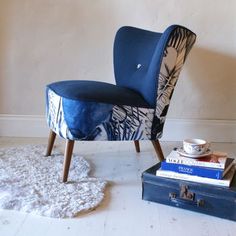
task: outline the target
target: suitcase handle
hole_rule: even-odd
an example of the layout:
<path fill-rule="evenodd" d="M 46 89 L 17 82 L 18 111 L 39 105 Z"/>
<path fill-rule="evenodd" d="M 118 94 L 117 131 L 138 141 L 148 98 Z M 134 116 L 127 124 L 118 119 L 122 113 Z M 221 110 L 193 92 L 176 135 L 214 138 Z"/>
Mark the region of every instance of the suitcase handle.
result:
<path fill-rule="evenodd" d="M 186 204 L 199 207 L 203 207 L 204 205 L 204 200 L 200 199 L 199 199 L 196 201 L 194 201 L 194 196 L 191 198 L 189 198 L 177 197 L 177 194 L 172 192 L 173 193 L 169 193 L 169 197 L 170 201 L 176 204 Z"/>

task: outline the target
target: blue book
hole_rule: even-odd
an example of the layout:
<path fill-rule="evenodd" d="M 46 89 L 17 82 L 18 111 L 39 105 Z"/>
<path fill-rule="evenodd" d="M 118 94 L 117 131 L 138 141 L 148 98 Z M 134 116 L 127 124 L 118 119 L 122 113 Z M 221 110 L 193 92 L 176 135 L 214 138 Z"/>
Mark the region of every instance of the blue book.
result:
<path fill-rule="evenodd" d="M 214 168 L 203 167 L 180 164 L 172 163 L 167 163 L 165 160 L 161 162 L 161 170 L 171 171 L 173 172 L 191 175 L 209 178 L 216 179 L 222 179 L 225 175 L 230 169 L 233 165 L 234 163 L 232 158 L 232 161 L 226 165 L 224 169 Z"/>

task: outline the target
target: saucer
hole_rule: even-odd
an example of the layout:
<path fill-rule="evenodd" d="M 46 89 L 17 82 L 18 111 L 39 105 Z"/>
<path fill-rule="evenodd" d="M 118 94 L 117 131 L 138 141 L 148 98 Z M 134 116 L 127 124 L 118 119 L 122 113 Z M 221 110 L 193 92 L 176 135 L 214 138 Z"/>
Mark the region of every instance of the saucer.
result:
<path fill-rule="evenodd" d="M 198 158 L 207 156 L 211 154 L 212 152 L 209 148 L 205 153 L 201 154 L 193 155 L 195 154 L 189 154 L 184 151 L 182 147 L 180 148 L 178 148 L 177 151 L 180 155 L 191 158 Z"/>

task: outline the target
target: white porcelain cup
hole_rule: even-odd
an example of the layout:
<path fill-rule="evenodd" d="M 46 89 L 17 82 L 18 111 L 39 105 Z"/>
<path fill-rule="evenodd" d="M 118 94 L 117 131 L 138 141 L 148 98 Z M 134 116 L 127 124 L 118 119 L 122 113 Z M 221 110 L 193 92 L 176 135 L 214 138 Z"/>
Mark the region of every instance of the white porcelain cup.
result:
<path fill-rule="evenodd" d="M 210 145 L 206 140 L 200 139 L 185 139 L 183 142 L 183 148 L 186 153 L 192 155 L 201 155 L 205 153 L 209 149 Z"/>

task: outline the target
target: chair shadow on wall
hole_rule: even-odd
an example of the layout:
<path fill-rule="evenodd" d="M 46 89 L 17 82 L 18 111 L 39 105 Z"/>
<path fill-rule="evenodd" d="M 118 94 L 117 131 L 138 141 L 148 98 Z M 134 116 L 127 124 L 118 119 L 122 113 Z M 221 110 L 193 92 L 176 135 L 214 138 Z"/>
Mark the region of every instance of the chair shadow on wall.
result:
<path fill-rule="evenodd" d="M 187 108 L 193 106 L 196 110 L 196 114 L 187 114 L 195 116 L 198 115 L 198 119 L 223 120 L 236 120 L 236 67 L 236 57 L 230 55 L 197 46 L 193 48 L 191 56 L 191 63 L 188 63 L 187 68 L 187 77 L 188 83 L 191 83 L 191 88 L 196 91 L 191 91 L 196 97 L 193 105 L 193 100 L 187 104 Z M 184 130 L 187 132 L 200 135 L 200 136 L 210 140 L 220 140 L 215 136 L 216 134 L 221 135 L 222 130 L 227 130 L 227 137 L 235 137 L 235 130 L 231 130 L 226 127 L 220 127 L 211 134 L 210 135 L 206 129 L 199 129 L 199 122 L 195 126 L 191 126 L 191 130 Z M 186 87 L 189 86 L 185 84 Z"/>
<path fill-rule="evenodd" d="M 189 74 L 189 78 L 197 89 L 201 90 L 201 86 L 212 85 L 212 92 L 218 93 L 219 92 L 223 95 L 227 95 L 226 100 L 228 100 L 231 93 L 235 95 L 236 85 L 236 69 L 235 71 L 236 63 L 236 57 L 235 57 L 208 49 L 206 48 L 194 47 L 191 57 L 191 63 L 188 63 L 188 69 L 191 73 Z M 201 95 L 206 95 L 205 93 Z M 233 97 L 230 98 L 233 100 Z"/>

